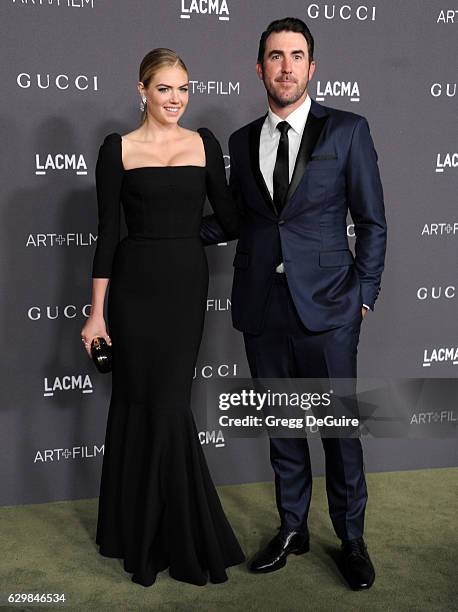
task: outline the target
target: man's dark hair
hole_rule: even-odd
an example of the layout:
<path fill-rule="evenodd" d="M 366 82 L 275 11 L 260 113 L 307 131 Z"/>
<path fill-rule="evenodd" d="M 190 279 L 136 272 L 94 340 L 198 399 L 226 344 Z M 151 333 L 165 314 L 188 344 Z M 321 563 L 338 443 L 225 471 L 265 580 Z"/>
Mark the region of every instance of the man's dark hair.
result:
<path fill-rule="evenodd" d="M 266 46 L 266 41 L 270 34 L 286 31 L 301 33 L 307 41 L 309 61 L 312 61 L 314 49 L 314 40 L 312 35 L 306 24 L 299 18 L 288 17 L 277 20 L 271 22 L 261 36 L 259 44 L 258 57 L 258 63 L 263 64 L 264 55 Z"/>

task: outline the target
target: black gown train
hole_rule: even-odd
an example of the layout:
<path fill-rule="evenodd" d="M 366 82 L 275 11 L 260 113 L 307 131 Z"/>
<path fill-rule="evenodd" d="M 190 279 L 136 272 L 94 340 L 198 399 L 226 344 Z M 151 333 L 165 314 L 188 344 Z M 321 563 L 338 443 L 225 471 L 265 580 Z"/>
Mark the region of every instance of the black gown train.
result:
<path fill-rule="evenodd" d="M 108 134 L 101 147 L 96 167 L 96 181 L 99 217 L 98 239 L 93 265 L 92 278 L 110 278 L 107 302 L 107 321 L 113 349 L 112 392 L 108 416 L 101 481 L 96 542 L 102 555 L 123 559 L 124 569 L 133 575 L 131 580 L 145 586 L 153 584 L 158 572 L 167 568 L 172 578 L 197 585 L 228 580 L 225 568 L 243 562 L 244 556 L 224 513 L 205 460 L 190 407 L 192 379 L 203 330 L 208 284 L 207 259 L 199 235 L 203 206 L 207 195 L 221 224 L 229 234 L 236 232 L 237 214 L 226 181 L 223 157 L 219 143 L 207 128 L 199 128 L 206 155 L 206 166 L 144 167 L 125 170 L 122 163 L 121 134 Z M 119 241 L 121 201 L 129 234 Z"/>

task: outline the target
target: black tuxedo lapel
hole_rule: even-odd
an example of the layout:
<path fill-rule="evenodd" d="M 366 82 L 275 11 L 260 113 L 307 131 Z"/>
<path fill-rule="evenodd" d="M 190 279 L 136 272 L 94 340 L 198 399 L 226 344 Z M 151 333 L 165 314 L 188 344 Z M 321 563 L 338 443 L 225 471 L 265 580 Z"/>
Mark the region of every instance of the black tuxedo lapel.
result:
<path fill-rule="evenodd" d="M 252 173 L 255 179 L 261 193 L 266 203 L 275 215 L 278 215 L 278 212 L 266 184 L 259 165 L 259 151 L 261 130 L 266 116 L 267 114 L 255 121 L 250 125 L 249 138 L 250 160 Z"/>
<path fill-rule="evenodd" d="M 302 179 L 308 162 L 319 138 L 323 128 L 328 118 L 328 115 L 318 117 L 310 110 L 303 133 L 300 146 L 296 160 L 296 162 L 291 181 L 288 190 L 284 210 L 296 190 Z"/>

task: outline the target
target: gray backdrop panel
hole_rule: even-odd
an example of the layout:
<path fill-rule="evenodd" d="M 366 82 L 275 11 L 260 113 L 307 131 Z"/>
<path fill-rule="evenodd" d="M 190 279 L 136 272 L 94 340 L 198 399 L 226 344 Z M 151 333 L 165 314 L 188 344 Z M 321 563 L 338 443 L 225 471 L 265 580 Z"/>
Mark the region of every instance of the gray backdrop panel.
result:
<path fill-rule="evenodd" d="M 229 133 L 267 111 L 265 92 L 254 71 L 259 36 L 269 21 L 289 14 L 307 21 L 316 41 L 317 71 L 309 91 L 313 98 L 325 97 L 321 103 L 367 116 L 379 156 L 389 227 L 389 245 L 380 298 L 364 323 L 359 352 L 359 375 L 381 377 L 456 377 L 457 368 L 452 359 L 432 361 L 435 348 L 457 348 L 456 288 L 458 225 L 456 206 L 458 163 L 456 136 L 456 68 L 458 12 L 448 3 L 415 1 L 311 3 L 287 0 L 278 14 L 278 2 L 162 0 L 34 0 L 5 0 L 1 3 L 2 41 L 0 130 L 3 135 L 0 264 L 3 287 L 0 306 L 2 351 L 0 425 L 1 505 L 97 496 L 110 390 L 110 377 L 98 375 L 82 348 L 79 335 L 90 302 L 91 268 L 97 229 L 94 168 L 99 145 L 109 131 L 128 132 L 138 124 L 137 68 L 142 57 L 151 48 L 167 45 L 180 53 L 189 67 L 192 94 L 183 125 L 194 129 L 205 125 L 215 132 L 226 154 Z M 211 279 L 205 333 L 196 370 L 195 390 L 204 390 L 206 376 L 249 376 L 241 335 L 231 328 L 229 299 L 234 244 L 208 248 Z M 198 418 L 200 433 L 211 470 L 218 484 L 271 479 L 266 440 L 222 440 L 217 432 L 208 432 Z M 364 439 L 367 471 L 407 469 L 457 465 L 457 440 L 418 440 Z M 323 474 L 321 443 L 313 439 L 311 449 L 315 473 Z M 359 101 L 351 101 L 342 82 L 359 91 Z M 74 163 L 60 169 L 60 154 L 74 155 Z"/>

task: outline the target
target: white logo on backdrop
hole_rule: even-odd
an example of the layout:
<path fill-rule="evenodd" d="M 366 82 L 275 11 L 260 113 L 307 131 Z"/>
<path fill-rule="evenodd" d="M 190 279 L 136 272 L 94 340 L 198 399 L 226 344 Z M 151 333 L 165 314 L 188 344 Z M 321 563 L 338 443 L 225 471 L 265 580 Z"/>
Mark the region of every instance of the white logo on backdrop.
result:
<path fill-rule="evenodd" d="M 90 233 L 68 233 L 64 234 L 58 233 L 37 233 L 35 234 L 28 234 L 26 241 L 26 247 L 43 247 L 66 246 L 91 246 L 97 239 L 97 235 Z"/>
<path fill-rule="evenodd" d="M 216 431 L 215 429 L 211 431 L 200 431 L 198 434 L 201 445 L 208 445 L 212 444 L 216 448 L 225 447 L 225 440 L 223 434 L 221 430 Z"/>
<path fill-rule="evenodd" d="M 104 454 L 104 443 L 100 447 L 95 444 L 91 446 L 76 446 L 69 448 L 43 449 L 36 452 L 34 460 L 34 463 L 39 462 L 45 463 L 46 462 L 57 462 L 62 460 L 77 459 L 91 459 Z"/>
<path fill-rule="evenodd" d="M 458 23 L 458 9 L 448 9 L 446 10 L 441 10 L 437 18 L 436 23 L 442 23 L 446 24 L 451 23 Z"/>
<path fill-rule="evenodd" d="M 89 394 L 93 392 L 93 387 L 91 379 L 88 374 L 79 374 L 77 375 L 68 375 L 60 377 L 56 376 L 53 380 L 46 377 L 44 379 L 44 391 L 43 395 L 46 397 L 53 397 L 55 392 L 79 391 L 83 394 Z"/>
<path fill-rule="evenodd" d="M 207 311 L 215 311 L 219 312 L 226 311 L 231 311 L 231 300 L 228 298 L 207 298 Z"/>
<path fill-rule="evenodd" d="M 212 95 L 240 95 L 240 82 L 234 83 L 230 81 L 225 82 L 223 81 L 206 81 L 190 80 L 189 83 L 191 94 Z"/>
<path fill-rule="evenodd" d="M 316 84 L 316 95 L 315 97 L 316 101 L 324 101 L 328 97 L 347 97 L 352 102 L 360 102 L 360 93 L 359 86 L 357 81 L 331 81 L 323 82 L 317 79 Z"/>
<path fill-rule="evenodd" d="M 418 425 L 449 422 L 454 422 L 458 421 L 458 419 L 455 415 L 453 411 L 442 410 L 441 412 L 435 411 L 414 413 L 411 418 L 410 423 L 412 425 Z"/>
<path fill-rule="evenodd" d="M 438 153 L 436 159 L 436 164 L 435 171 L 438 173 L 442 173 L 446 170 L 453 168 L 458 168 L 458 153 L 450 153 L 442 154 Z"/>
<path fill-rule="evenodd" d="M 60 318 L 73 319 L 80 315 L 84 316 L 86 318 L 90 316 L 91 304 L 86 304 L 81 307 L 71 304 L 59 307 L 60 306 L 33 306 L 28 309 L 27 314 L 28 318 L 33 321 L 37 321 L 42 319 L 55 320 Z"/>
<path fill-rule="evenodd" d="M 444 287 L 440 286 L 428 288 L 426 287 L 420 287 L 417 291 L 417 299 L 422 300 L 434 299 L 435 300 L 442 298 L 449 299 L 455 298 L 456 292 L 456 287 L 452 285 Z"/>
<path fill-rule="evenodd" d="M 345 21 L 351 20 L 366 21 L 376 21 L 376 6 L 371 6 L 361 5 L 357 7 L 353 7 L 347 4 L 340 5 L 332 4 L 313 3 L 308 5 L 307 10 L 307 16 L 311 19 L 316 19 L 323 18 L 328 20 L 339 19 Z"/>
<path fill-rule="evenodd" d="M 428 223 L 423 226 L 421 236 L 453 236 L 458 235 L 458 221 L 452 222 Z"/>
<path fill-rule="evenodd" d="M 181 0 L 181 12 L 180 17 L 183 19 L 191 19 L 191 16 L 196 15 L 204 15 L 217 16 L 220 21 L 230 21 L 230 14 L 228 4 L 228 0 Z"/>
<path fill-rule="evenodd" d="M 238 365 L 235 363 L 233 364 L 223 364 L 217 365 L 207 364 L 203 366 L 195 367 L 194 372 L 193 379 L 200 378 L 208 379 L 215 377 L 236 377 Z"/>
<path fill-rule="evenodd" d="M 49 154 L 42 156 L 38 153 L 35 154 L 35 164 L 36 166 L 35 175 L 46 175 L 48 170 L 56 171 L 57 170 L 71 170 L 77 175 L 87 175 L 88 172 L 86 163 L 83 154 L 69 154 L 65 153 Z"/>
<path fill-rule="evenodd" d="M 441 96 L 452 97 L 456 96 L 457 87 L 457 83 L 450 83 L 435 83 L 431 86 L 430 91 L 432 96 L 436 98 Z"/>
<path fill-rule="evenodd" d="M 51 89 L 64 90 L 75 89 L 81 91 L 91 90 L 95 91 L 99 91 L 98 80 L 98 76 L 94 75 L 78 75 L 74 77 L 64 74 L 59 74 L 55 76 L 48 73 L 44 74 L 37 73 L 33 75 L 24 72 L 17 75 L 16 82 L 21 89 L 28 89 L 36 86 L 39 89 Z"/>
<path fill-rule="evenodd" d="M 86 445 L 82 446 L 76 446 L 69 448 L 65 448 L 45 449 L 37 450 L 35 454 L 34 463 L 39 462 L 43 463 L 48 462 L 57 462 L 62 460 L 89 459 L 95 458 L 104 454 L 104 443 L 100 447 L 95 444 L 91 446 Z M 225 439 L 221 430 L 211 430 L 198 431 L 199 440 L 201 445 L 212 445 L 216 448 L 220 448 L 225 447 Z"/>
<path fill-rule="evenodd" d="M 12 0 L 13 5 L 22 6 L 38 6 L 55 7 L 76 8 L 94 8 L 94 0 Z"/>
<path fill-rule="evenodd" d="M 433 364 L 446 364 L 450 363 L 454 365 L 458 365 L 458 347 L 442 347 L 438 348 L 435 348 L 429 351 L 428 349 L 424 349 L 423 360 L 423 367 L 429 367 Z"/>

